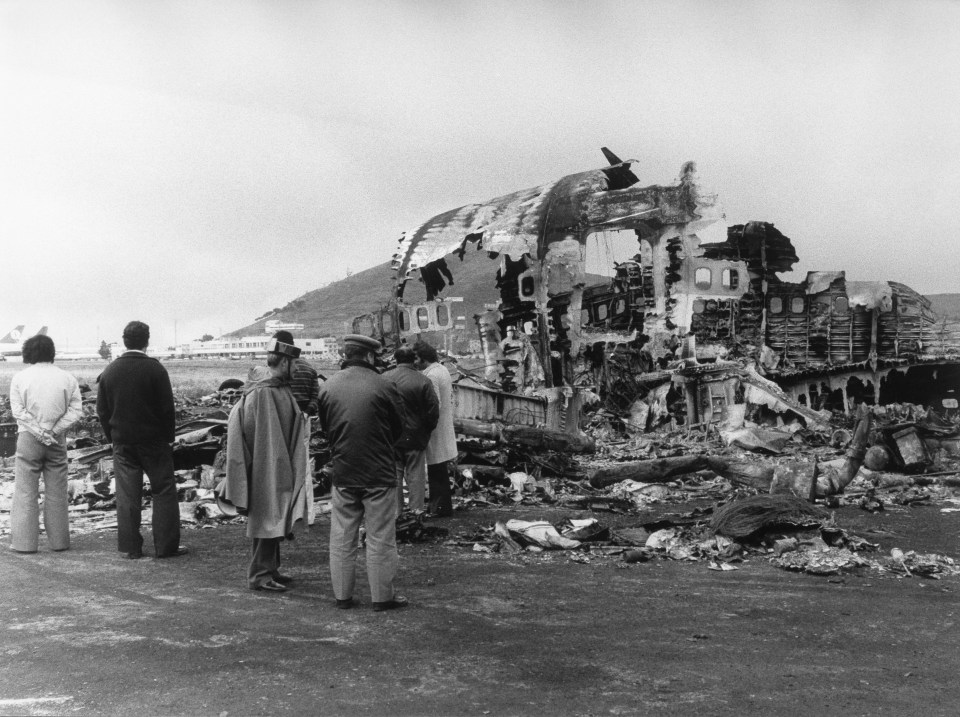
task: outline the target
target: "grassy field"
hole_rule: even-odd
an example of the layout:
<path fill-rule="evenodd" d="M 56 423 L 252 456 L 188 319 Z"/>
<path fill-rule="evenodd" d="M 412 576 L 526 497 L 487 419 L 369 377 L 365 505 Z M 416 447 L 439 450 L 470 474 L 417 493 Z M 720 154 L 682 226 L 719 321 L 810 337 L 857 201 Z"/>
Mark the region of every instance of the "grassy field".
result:
<path fill-rule="evenodd" d="M 224 380 L 233 378 L 244 380 L 250 367 L 262 362 L 251 360 L 196 359 L 198 360 L 171 360 L 162 362 L 169 374 L 175 392 L 188 398 L 195 398 L 215 392 Z M 56 363 L 59 367 L 74 375 L 80 382 L 94 388 L 96 380 L 108 363 L 102 361 L 65 361 Z M 0 362 L 0 395 L 8 396 L 11 380 L 14 375 L 25 367 L 21 362 Z M 329 371 L 331 367 L 312 362 L 319 372 Z"/>

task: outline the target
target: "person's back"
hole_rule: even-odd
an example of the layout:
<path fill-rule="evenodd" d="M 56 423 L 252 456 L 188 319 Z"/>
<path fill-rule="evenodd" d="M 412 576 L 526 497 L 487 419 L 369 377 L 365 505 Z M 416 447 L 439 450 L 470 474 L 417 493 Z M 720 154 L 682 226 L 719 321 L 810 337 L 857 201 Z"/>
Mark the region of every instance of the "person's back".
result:
<path fill-rule="evenodd" d="M 160 441 L 173 442 L 175 435 L 175 412 L 171 385 L 166 369 L 155 359 L 139 352 L 131 351 L 122 355 L 110 363 L 101 375 L 98 384 L 98 411 L 109 441 L 127 444 L 136 444 Z"/>
<path fill-rule="evenodd" d="M 324 383 L 319 396 L 319 421 L 331 445 L 331 523 L 329 547 L 331 582 L 337 606 L 343 609 L 353 607 L 359 530 L 362 523 L 366 526 L 366 553 L 367 575 L 374 611 L 381 611 L 404 607 L 408 601 L 394 591 L 394 580 L 398 564 L 395 524 L 398 492 L 395 473 L 395 444 L 403 432 L 402 407 L 395 385 L 380 376 L 374 367 L 380 342 L 365 336 L 352 334 L 344 337 L 344 361 L 340 372 Z"/>
<path fill-rule="evenodd" d="M 415 354 L 411 347 L 401 346 L 395 352 L 396 367 L 386 372 L 383 376 L 396 386 L 404 411 L 404 433 L 397 445 L 398 507 L 401 511 L 405 508 L 403 486 L 407 486 L 410 511 L 421 512 L 425 506 L 426 466 L 426 447 L 439 419 L 439 401 L 432 382 L 414 367 Z"/>
<path fill-rule="evenodd" d="M 306 520 L 312 496 L 307 487 L 307 467 L 306 421 L 288 385 L 293 365 L 301 350 L 293 345 L 275 339 L 268 349 L 267 368 L 271 376 L 246 386 L 243 395 L 230 412 L 228 423 L 225 479 L 217 491 L 219 499 L 243 511 L 246 516 L 247 537 L 252 540 L 252 553 L 247 577 L 249 589 L 285 593 L 293 579 L 280 573 L 280 542 L 292 536 L 296 523 Z"/>
<path fill-rule="evenodd" d="M 395 385 L 405 412 L 405 428 L 404 435 L 399 445 L 401 449 L 424 449 L 429 441 L 431 433 L 436 426 L 439 416 L 439 401 L 431 381 L 414 367 L 412 363 L 401 363 L 384 373 L 383 377 Z"/>
<path fill-rule="evenodd" d="M 187 548 L 179 545 L 180 521 L 172 448 L 175 435 L 175 410 L 170 380 L 165 368 L 156 360 L 146 355 L 150 334 L 149 325 L 139 321 L 132 321 L 124 328 L 123 339 L 127 351 L 108 366 L 100 376 L 97 400 L 97 414 L 107 440 L 113 444 L 117 505 L 118 549 L 132 559 L 141 558 L 143 540 L 140 531 L 144 472 L 151 484 L 153 539 L 157 558 L 175 557 L 187 554 Z"/>
<path fill-rule="evenodd" d="M 371 367 L 352 365 L 340 371 L 323 384 L 319 397 L 319 417 L 331 447 L 330 465 L 334 484 L 343 487 L 368 487 L 396 484 L 395 469 L 394 443 L 403 428 L 398 410 L 399 397 L 394 386 Z"/>

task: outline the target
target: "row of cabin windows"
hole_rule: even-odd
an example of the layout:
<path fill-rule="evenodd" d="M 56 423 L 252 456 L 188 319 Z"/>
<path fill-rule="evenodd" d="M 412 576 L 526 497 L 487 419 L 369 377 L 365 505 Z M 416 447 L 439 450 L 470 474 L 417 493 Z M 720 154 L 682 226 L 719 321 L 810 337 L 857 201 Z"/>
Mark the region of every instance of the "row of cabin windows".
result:
<path fill-rule="evenodd" d="M 416 324 L 420 330 L 426 330 L 430 328 L 429 313 L 427 307 L 417 307 L 415 314 Z M 450 322 L 449 308 L 445 305 L 438 305 L 436 308 L 437 322 L 439 326 L 444 327 L 448 326 Z M 410 331 L 410 322 L 407 311 L 400 311 L 398 315 L 400 328 L 401 331 Z M 393 331 L 393 321 L 389 312 L 382 314 L 382 325 L 384 333 L 388 334 Z"/>
<path fill-rule="evenodd" d="M 594 316 L 592 321 L 597 322 L 606 320 L 611 314 L 611 304 L 604 302 L 592 306 Z M 612 303 L 612 315 L 618 316 L 624 313 L 627 307 L 625 298 L 617 298 Z M 590 309 L 586 307 L 581 309 L 581 324 L 591 324 Z"/>
<path fill-rule="evenodd" d="M 795 296 L 790 299 L 789 307 L 792 314 L 804 314 L 806 311 L 806 302 L 804 298 L 799 296 Z M 849 309 L 849 304 L 847 298 L 839 295 L 832 300 L 832 305 L 834 313 L 839 314 L 846 314 Z M 784 301 L 782 297 L 772 297 L 769 302 L 769 312 L 773 315 L 784 313 Z M 826 307 L 831 306 L 831 300 L 827 297 L 822 297 L 816 300 Z"/>
<path fill-rule="evenodd" d="M 735 269 L 726 268 L 721 271 L 721 287 L 724 289 L 736 289 L 739 285 L 739 272 Z M 699 289 L 708 289 L 712 288 L 712 270 L 705 267 L 700 267 L 695 272 L 695 287 Z"/>

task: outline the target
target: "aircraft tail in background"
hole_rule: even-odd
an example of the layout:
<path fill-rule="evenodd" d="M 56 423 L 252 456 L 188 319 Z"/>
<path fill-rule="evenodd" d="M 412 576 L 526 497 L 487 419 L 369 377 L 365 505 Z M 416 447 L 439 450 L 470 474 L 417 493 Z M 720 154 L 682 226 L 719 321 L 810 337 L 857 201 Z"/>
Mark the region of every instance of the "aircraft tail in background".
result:
<path fill-rule="evenodd" d="M 48 331 L 48 326 L 44 325 L 39 330 L 35 335 L 47 335 Z"/>
<path fill-rule="evenodd" d="M 11 330 L 2 338 L 0 338 L 0 344 L 13 344 L 18 345 L 22 344 L 23 336 L 23 330 L 26 325 L 18 325 Z M 46 327 L 43 327 L 42 331 L 45 333 Z"/>

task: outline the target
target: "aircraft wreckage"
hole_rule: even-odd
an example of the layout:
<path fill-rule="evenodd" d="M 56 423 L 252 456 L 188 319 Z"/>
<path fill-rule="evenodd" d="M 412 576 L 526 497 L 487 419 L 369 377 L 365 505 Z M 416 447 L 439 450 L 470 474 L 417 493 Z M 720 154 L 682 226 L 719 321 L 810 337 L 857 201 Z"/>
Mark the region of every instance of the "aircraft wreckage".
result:
<path fill-rule="evenodd" d="M 631 167 L 604 147 L 609 166 L 443 213 L 405 234 L 394 257 L 395 299 L 378 311 L 355 319 L 353 330 L 380 338 L 388 347 L 415 340 L 419 333 L 453 329 L 452 299 L 442 296 L 467 252 L 485 252 L 500 295 L 499 303 L 475 318 L 487 366 L 482 380 L 458 385 L 457 412 L 460 419 L 538 425 L 575 434 L 582 404 L 598 399 L 642 430 L 671 417 L 690 428 L 720 422 L 734 406 L 792 414 L 808 425 L 825 421 L 827 410 L 849 413 L 855 404 L 917 403 L 938 406 L 960 384 L 960 343 L 934 315 L 926 298 L 901 283 L 848 281 L 843 271 L 812 271 L 799 283 L 780 279 L 798 260 L 793 243 L 770 223 L 758 221 L 727 227 L 716 195 L 701 191 L 694 163 L 685 163 L 675 186 L 641 186 Z M 418 304 L 404 304 L 404 285 L 418 274 L 428 301 Z"/>

